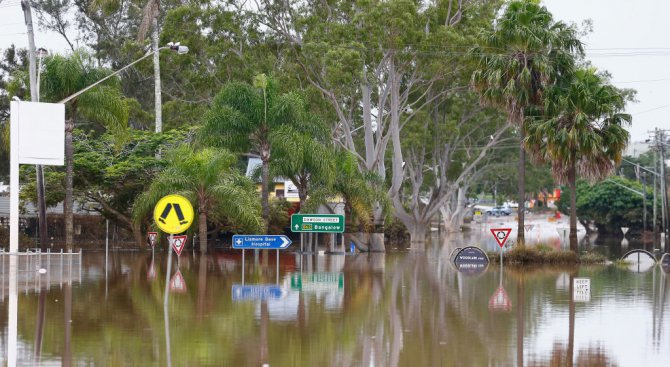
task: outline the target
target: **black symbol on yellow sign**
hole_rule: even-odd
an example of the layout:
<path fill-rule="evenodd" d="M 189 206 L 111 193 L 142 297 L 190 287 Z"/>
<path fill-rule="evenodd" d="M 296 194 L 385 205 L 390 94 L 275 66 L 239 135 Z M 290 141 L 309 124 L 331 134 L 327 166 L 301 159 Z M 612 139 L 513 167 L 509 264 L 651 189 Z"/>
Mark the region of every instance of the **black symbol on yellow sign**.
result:
<path fill-rule="evenodd" d="M 181 209 L 180 205 L 177 203 L 168 203 L 165 207 L 162 213 L 158 219 L 161 223 L 166 223 L 165 221 L 171 210 L 174 209 L 179 221 L 179 224 L 183 225 L 188 223 L 188 220 L 185 220 L 185 218 Z"/>

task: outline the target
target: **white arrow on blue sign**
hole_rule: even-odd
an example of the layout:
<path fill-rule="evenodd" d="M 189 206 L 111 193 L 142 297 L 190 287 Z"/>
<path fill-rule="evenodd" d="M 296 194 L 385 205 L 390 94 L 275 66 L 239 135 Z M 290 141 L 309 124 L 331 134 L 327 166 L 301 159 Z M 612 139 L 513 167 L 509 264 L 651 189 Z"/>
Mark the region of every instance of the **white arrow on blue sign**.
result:
<path fill-rule="evenodd" d="M 277 250 L 281 249 L 285 249 L 291 245 L 292 241 L 286 235 L 233 235 L 233 249 L 273 249 Z"/>

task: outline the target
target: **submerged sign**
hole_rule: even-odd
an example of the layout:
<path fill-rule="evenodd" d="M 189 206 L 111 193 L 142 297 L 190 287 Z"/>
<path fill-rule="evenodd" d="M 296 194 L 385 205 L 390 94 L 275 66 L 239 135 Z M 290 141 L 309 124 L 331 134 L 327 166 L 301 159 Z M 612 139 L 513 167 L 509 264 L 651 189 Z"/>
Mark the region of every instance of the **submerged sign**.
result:
<path fill-rule="evenodd" d="M 590 301 L 590 278 L 573 278 L 573 300 L 580 302 L 586 302 Z"/>
<path fill-rule="evenodd" d="M 345 228 L 344 223 L 344 215 L 330 214 L 293 214 L 291 217 L 291 230 L 294 232 L 307 232 L 330 233 L 343 233 Z"/>
<path fill-rule="evenodd" d="M 665 253 L 661 259 L 660 263 L 662 271 L 666 273 L 666 274 L 670 273 L 670 255 L 669 253 Z"/>
<path fill-rule="evenodd" d="M 232 285 L 232 301 L 249 301 L 258 300 L 281 299 L 283 292 L 279 285 L 269 284 L 243 285 L 237 284 Z"/>
<path fill-rule="evenodd" d="M 474 246 L 468 246 L 457 252 L 453 259 L 453 261 L 458 271 L 463 273 L 472 275 L 481 273 L 488 267 L 489 261 L 488 257 L 484 251 Z"/>

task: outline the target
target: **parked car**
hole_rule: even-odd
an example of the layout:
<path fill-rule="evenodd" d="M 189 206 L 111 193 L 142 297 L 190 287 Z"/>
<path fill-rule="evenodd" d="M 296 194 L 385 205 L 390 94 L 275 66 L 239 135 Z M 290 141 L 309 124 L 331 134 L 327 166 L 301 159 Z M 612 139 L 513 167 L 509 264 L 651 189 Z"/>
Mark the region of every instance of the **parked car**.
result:
<path fill-rule="evenodd" d="M 497 206 L 485 212 L 489 216 L 494 216 L 498 217 L 504 215 L 504 216 L 511 215 L 512 211 L 509 207 Z"/>

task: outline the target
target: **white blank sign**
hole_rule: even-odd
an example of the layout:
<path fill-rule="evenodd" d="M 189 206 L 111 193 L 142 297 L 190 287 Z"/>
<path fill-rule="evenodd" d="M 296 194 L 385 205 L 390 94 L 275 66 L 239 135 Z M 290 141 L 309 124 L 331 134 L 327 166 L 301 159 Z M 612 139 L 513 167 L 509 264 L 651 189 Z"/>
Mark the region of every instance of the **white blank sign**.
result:
<path fill-rule="evenodd" d="M 18 124 L 18 150 L 18 164 L 64 165 L 64 144 L 65 108 L 64 104 L 41 103 L 35 102 L 24 102 L 12 101 L 11 106 L 11 119 Z"/>

